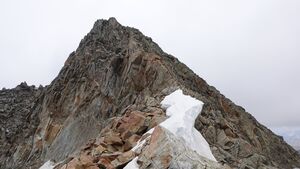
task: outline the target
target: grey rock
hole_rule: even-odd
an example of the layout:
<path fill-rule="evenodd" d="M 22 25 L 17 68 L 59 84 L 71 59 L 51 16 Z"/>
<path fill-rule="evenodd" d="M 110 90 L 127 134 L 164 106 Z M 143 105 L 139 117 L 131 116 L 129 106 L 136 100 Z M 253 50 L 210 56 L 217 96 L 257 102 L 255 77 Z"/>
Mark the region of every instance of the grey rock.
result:
<path fill-rule="evenodd" d="M 59 162 L 74 154 L 91 139 L 96 138 L 99 133 L 108 123 L 110 118 L 122 115 L 129 108 L 146 112 L 160 106 L 160 102 L 166 95 L 179 88 L 188 94 L 204 102 L 204 106 L 200 116 L 196 119 L 195 126 L 202 134 L 211 146 L 214 155 L 220 163 L 226 164 L 233 168 L 254 168 L 258 166 L 274 167 L 288 169 L 300 166 L 300 155 L 281 138 L 259 123 L 241 107 L 236 105 L 207 83 L 176 58 L 163 52 L 156 43 L 136 29 L 122 26 L 112 17 L 108 20 L 100 20 L 96 21 L 90 33 L 88 33 L 80 43 L 76 51 L 72 52 L 58 75 L 49 86 L 39 89 L 23 84 L 12 90 L 6 90 L 0 91 L 1 157 L 0 162 L 1 168 L 37 168 L 50 159 Z"/>
<path fill-rule="evenodd" d="M 212 169 L 220 169 L 224 167 L 219 164 L 204 157 L 199 155 L 199 154 L 189 148 L 183 140 L 177 137 L 165 128 L 159 126 L 155 128 L 149 141 L 144 147 L 142 151 L 137 160 L 137 164 L 139 164 L 139 169 L 168 169 L 166 168 L 175 169 L 205 169 L 203 168 Z"/>
<path fill-rule="evenodd" d="M 29 158 L 32 147 L 33 136 L 37 127 L 39 123 L 38 114 L 41 107 L 42 94 L 43 88 L 37 89 L 33 86 L 28 86 L 26 82 L 19 84 L 16 88 L 10 89 L 0 90 L 0 152 L 0 168 L 17 168 L 22 167 L 22 163 L 23 163 Z"/>

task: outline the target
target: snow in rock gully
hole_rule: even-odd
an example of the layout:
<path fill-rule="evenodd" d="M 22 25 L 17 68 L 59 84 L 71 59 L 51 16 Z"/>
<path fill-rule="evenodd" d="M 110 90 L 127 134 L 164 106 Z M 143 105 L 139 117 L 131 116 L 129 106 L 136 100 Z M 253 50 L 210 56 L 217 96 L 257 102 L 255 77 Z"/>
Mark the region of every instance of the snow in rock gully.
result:
<path fill-rule="evenodd" d="M 202 109 L 203 103 L 200 101 L 187 95 L 183 94 L 182 90 L 177 90 L 169 95 L 165 97 L 161 103 L 162 107 L 166 109 L 166 113 L 169 118 L 160 124 L 160 126 L 164 127 L 175 135 L 179 138 L 183 139 L 187 146 L 198 153 L 198 154 L 207 158 L 211 160 L 216 161 L 216 160 L 211 151 L 209 145 L 202 135 L 194 127 L 195 120 L 201 111 Z M 137 157 L 129 163 L 127 165 L 124 169 L 137 169 L 138 167 L 137 162 Z M 133 151 L 142 146 L 146 142 L 144 141 L 137 143 L 137 146 L 132 149 Z M 153 131 L 153 129 L 150 130 Z"/>

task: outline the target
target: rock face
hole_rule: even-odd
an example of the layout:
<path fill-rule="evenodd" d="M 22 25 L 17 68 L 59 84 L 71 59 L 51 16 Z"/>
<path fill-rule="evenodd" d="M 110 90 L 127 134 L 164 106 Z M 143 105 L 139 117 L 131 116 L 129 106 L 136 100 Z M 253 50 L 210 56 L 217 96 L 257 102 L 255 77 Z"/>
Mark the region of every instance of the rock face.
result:
<path fill-rule="evenodd" d="M 160 126 L 156 126 L 151 136 L 140 149 L 139 157 L 136 159 L 136 163 L 140 169 L 162 169 L 169 168 L 184 169 L 201 168 L 218 169 L 225 168 L 217 163 L 199 155 L 194 151 L 185 145 L 184 141 L 175 136 L 174 134 Z"/>
<path fill-rule="evenodd" d="M 71 53 L 60 73 L 49 86 L 39 89 L 21 89 L 22 92 L 17 92 L 18 88 L 10 90 L 2 90 L 0 94 L 1 136 L 1 153 L 0 168 L 39 168 L 45 161 L 52 160 L 60 164 L 56 167 L 75 168 L 78 164 L 82 168 L 121 168 L 134 157 L 132 152 L 128 151 L 145 132 L 165 119 L 164 111 L 160 105 L 161 100 L 167 95 L 179 88 L 188 94 L 202 101 L 204 105 L 201 113 L 196 120 L 195 125 L 196 129 L 201 132 L 210 145 L 212 151 L 220 165 L 225 164 L 233 168 L 287 168 L 300 167 L 300 155 L 282 139 L 260 124 L 254 118 L 241 107 L 236 105 L 207 83 L 174 57 L 165 53 L 150 39 L 136 29 L 120 25 L 115 19 L 106 20 L 98 20 L 92 29 L 81 42 L 77 50 Z M 172 166 L 181 161 L 171 161 Z M 12 135 L 8 133 L 14 128 Z M 145 162 L 150 161 L 146 157 Z"/>
<path fill-rule="evenodd" d="M 126 112 L 122 117 L 113 119 L 100 133 L 96 139 L 91 141 L 83 147 L 79 155 L 78 155 L 70 161 L 66 161 L 62 164 L 58 164 L 56 167 L 62 169 L 97 167 L 101 168 L 121 168 L 125 166 L 125 169 L 144 168 L 153 168 L 157 169 L 174 168 L 222 168 L 226 167 L 218 164 L 212 153 L 208 144 L 199 132 L 194 127 L 195 119 L 201 110 L 202 104 L 200 101 L 188 96 L 183 95 L 182 91 L 178 90 L 165 97 L 161 104 L 166 110 L 167 119 L 162 109 L 157 109 L 157 111 L 152 113 L 147 113 L 138 111 Z M 87 164 L 85 159 L 89 159 Z"/>
<path fill-rule="evenodd" d="M 39 123 L 38 114 L 41 107 L 41 101 L 43 98 L 42 91 L 43 93 L 43 89 L 41 86 L 38 90 L 33 86 L 29 86 L 25 83 L 22 83 L 13 89 L 4 89 L 0 91 L 0 168 L 9 168 L 12 166 L 21 167 L 21 164 L 31 157 L 32 143 L 33 136 L 36 129 Z"/>
<path fill-rule="evenodd" d="M 135 111 L 127 110 L 122 117 L 115 117 L 109 120 L 110 121 L 106 127 L 102 129 L 99 135 L 95 139 L 91 139 L 87 144 L 81 147 L 80 153 L 70 159 L 66 159 L 62 164 L 57 165 L 57 168 L 64 169 L 72 169 L 77 167 L 86 168 L 93 166 L 93 167 L 106 168 L 110 168 L 110 169 L 123 167 L 136 156 L 135 152 L 130 150 L 137 145 L 137 143 L 145 132 L 150 129 L 162 122 L 166 117 L 164 113 L 161 109 L 157 109 L 157 111 L 151 112 L 147 112 Z"/>

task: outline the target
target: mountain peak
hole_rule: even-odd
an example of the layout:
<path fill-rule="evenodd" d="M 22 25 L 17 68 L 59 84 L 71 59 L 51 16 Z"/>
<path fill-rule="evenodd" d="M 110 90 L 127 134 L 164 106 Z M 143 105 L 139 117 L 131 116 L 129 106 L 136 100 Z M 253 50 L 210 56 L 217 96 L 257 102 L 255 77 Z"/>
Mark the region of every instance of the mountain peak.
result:
<path fill-rule="evenodd" d="M 117 18 L 111 17 L 107 20 L 103 19 L 101 19 L 97 20 L 94 24 L 93 29 L 98 30 L 99 30 L 100 27 L 100 30 L 103 26 L 107 26 L 113 28 L 115 28 L 119 26 L 123 26 L 115 19 Z"/>
<path fill-rule="evenodd" d="M 46 161 L 50 160 L 64 164 L 86 160 L 96 166 L 117 164 L 126 155 L 130 155 L 130 161 L 133 156 L 128 151 L 136 145 L 138 140 L 152 128 L 156 126 L 166 119 L 166 110 L 162 107 L 161 102 L 165 97 L 180 88 L 186 94 L 204 103 L 201 112 L 195 120 L 195 132 L 200 132 L 208 143 L 214 156 L 218 162 L 236 168 L 287 168 L 300 167 L 300 158 L 296 151 L 268 129 L 256 121 L 254 117 L 228 99 L 213 87 L 209 85 L 184 64 L 174 57 L 163 52 L 152 39 L 144 35 L 137 29 L 123 26 L 114 18 L 109 19 L 96 21 L 91 31 L 84 37 L 76 51 L 71 54 L 59 74 L 49 86 L 45 87 L 37 99 L 31 101 L 23 100 L 21 104 L 28 104 L 28 112 L 34 112 L 35 125 L 25 133 L 33 133 L 24 139 L 17 135 L 10 139 L 20 140 L 17 145 L 12 143 L 9 151 L 0 157 L 0 161 L 4 161 L 3 168 L 10 168 L 27 167 L 36 168 Z M 160 132 L 161 136 L 166 136 L 168 132 Z M 162 161 L 168 161 L 173 157 L 167 155 L 167 159 Z M 25 110 L 20 109 L 20 114 Z M 21 125 L 14 128 L 22 128 Z"/>
<path fill-rule="evenodd" d="M 78 51 L 82 50 L 87 47 L 90 49 L 96 49 L 105 47 L 108 51 L 118 51 L 121 49 L 126 49 L 130 51 L 141 50 L 141 49 L 146 52 L 157 53 L 161 55 L 165 54 L 157 44 L 153 42 L 151 38 L 144 35 L 137 29 L 121 25 L 115 18 L 112 17 L 107 20 L 101 19 L 96 21 L 92 29 L 91 30 L 80 43 L 79 48 L 76 50 Z"/>
<path fill-rule="evenodd" d="M 120 24 L 116 19 L 115 17 L 110 17 L 108 20 L 109 24 L 113 26 L 120 25 Z"/>

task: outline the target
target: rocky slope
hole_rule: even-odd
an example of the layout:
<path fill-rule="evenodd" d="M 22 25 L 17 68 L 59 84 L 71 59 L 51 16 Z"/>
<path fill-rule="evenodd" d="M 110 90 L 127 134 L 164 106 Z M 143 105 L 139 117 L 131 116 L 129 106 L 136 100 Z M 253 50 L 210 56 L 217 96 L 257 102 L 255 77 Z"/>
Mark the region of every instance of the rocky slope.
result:
<path fill-rule="evenodd" d="M 31 154 L 32 146 L 32 140 L 36 129 L 39 123 L 38 114 L 41 107 L 41 101 L 43 98 L 42 94 L 43 92 L 43 87 L 35 88 L 35 86 L 29 86 L 25 83 L 22 83 L 13 89 L 4 89 L 0 90 L 0 168 L 11 168 L 8 166 L 17 166 L 23 163 L 30 158 Z"/>
<path fill-rule="evenodd" d="M 56 167 L 73 168 L 77 167 L 86 168 L 124 167 L 133 157 L 129 150 L 136 145 L 138 140 L 151 128 L 165 119 L 165 110 L 159 105 L 165 96 L 180 88 L 186 93 L 204 102 L 202 111 L 195 121 L 195 127 L 205 138 L 209 144 L 213 153 L 219 164 L 233 168 L 274 168 L 289 169 L 295 167 L 300 167 L 300 155 L 282 139 L 260 124 L 248 113 L 241 107 L 236 105 L 207 83 L 174 57 L 163 52 L 157 44 L 136 29 L 120 25 L 113 17 L 108 20 L 98 20 L 92 29 L 81 42 L 77 50 L 71 53 L 60 73 L 48 87 L 38 89 L 32 89 L 20 93 L 13 89 L 8 91 L 3 89 L 0 93 L 1 137 L 1 151 L 0 168 L 39 168 L 44 162 L 51 160 L 60 164 Z M 166 136 L 173 137 L 164 131 L 158 129 L 161 137 Z M 15 128 L 12 135 L 5 130 Z M 20 121 L 15 124 L 14 120 Z M 118 166 L 108 166 L 113 164 Z"/>

